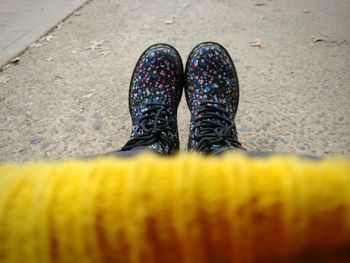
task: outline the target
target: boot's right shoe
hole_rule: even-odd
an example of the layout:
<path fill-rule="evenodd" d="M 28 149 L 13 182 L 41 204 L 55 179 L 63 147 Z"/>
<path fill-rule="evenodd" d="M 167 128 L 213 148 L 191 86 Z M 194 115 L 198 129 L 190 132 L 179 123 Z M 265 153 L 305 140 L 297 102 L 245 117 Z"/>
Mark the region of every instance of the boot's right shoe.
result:
<path fill-rule="evenodd" d="M 185 89 L 187 102 L 191 115 L 190 132 L 188 146 L 189 151 L 196 151 L 205 154 L 212 154 L 217 155 L 231 149 L 243 149 L 239 141 L 235 124 L 235 116 L 237 111 L 239 99 L 239 85 L 237 75 L 234 64 L 226 49 L 217 43 L 206 42 L 198 45 L 192 50 L 187 61 L 185 73 Z"/>

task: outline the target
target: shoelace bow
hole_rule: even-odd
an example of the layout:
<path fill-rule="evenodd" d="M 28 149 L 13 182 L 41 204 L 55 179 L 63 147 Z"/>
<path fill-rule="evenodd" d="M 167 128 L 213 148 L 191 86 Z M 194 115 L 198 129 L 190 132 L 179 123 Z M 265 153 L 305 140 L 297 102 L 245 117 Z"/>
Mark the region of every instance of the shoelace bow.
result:
<path fill-rule="evenodd" d="M 167 109 L 165 104 L 159 103 L 147 103 L 141 117 L 139 120 L 139 124 L 138 131 L 141 131 L 141 133 L 127 142 L 125 146 L 121 149 L 122 151 L 129 150 L 135 147 L 145 146 L 149 146 L 157 142 L 161 142 L 165 144 L 169 145 L 170 148 L 174 148 L 175 144 L 174 140 L 167 135 L 169 132 L 172 133 L 174 132 L 170 125 L 169 118 L 170 115 Z"/>
<path fill-rule="evenodd" d="M 225 104 L 217 102 L 206 101 L 201 103 L 199 109 L 197 113 L 199 116 L 194 121 L 195 140 L 197 141 L 196 150 L 202 152 L 215 154 L 219 154 L 227 149 L 238 148 L 242 149 L 242 145 L 238 140 L 235 124 L 231 122 L 229 118 L 229 114 L 225 108 Z M 213 150 L 211 149 L 213 145 L 218 145 L 219 147 Z"/>

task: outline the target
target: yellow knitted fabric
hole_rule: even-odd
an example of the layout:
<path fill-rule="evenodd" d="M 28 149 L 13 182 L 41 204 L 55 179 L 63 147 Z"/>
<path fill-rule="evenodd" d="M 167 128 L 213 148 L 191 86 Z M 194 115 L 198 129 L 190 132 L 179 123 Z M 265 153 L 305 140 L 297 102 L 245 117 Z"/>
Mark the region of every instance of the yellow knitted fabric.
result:
<path fill-rule="evenodd" d="M 320 259 L 349 262 L 350 240 L 350 161 L 346 159 L 334 159 L 315 161 L 280 156 L 263 159 L 253 159 L 240 155 L 228 155 L 221 158 L 206 158 L 193 155 L 183 155 L 173 158 L 161 158 L 154 156 L 142 156 L 131 159 L 105 159 L 86 161 L 72 161 L 54 164 L 42 163 L 19 165 L 3 165 L 0 169 L 0 262 L 133 262 L 158 262 L 162 263 L 173 262 L 297 262 L 302 258 L 306 258 L 305 262 L 310 262 L 316 254 Z"/>

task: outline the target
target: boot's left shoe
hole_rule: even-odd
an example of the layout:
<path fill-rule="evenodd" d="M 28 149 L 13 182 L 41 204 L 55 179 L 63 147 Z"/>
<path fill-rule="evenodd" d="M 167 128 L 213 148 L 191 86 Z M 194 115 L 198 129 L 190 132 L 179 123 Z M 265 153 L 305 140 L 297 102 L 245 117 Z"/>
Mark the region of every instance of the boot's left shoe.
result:
<path fill-rule="evenodd" d="M 243 149 L 238 139 L 235 123 L 235 116 L 237 111 L 239 99 L 239 85 L 237 75 L 234 64 L 226 49 L 217 43 L 207 42 L 198 45 L 193 49 L 188 58 L 185 73 L 185 89 L 187 101 L 191 114 L 190 132 L 188 146 L 189 151 L 196 151 L 205 154 L 212 154 L 217 155 L 231 149 Z"/>
<path fill-rule="evenodd" d="M 179 150 L 179 140 L 177 122 L 177 109 L 181 98 L 183 86 L 183 67 L 181 57 L 175 48 L 165 44 L 157 44 L 148 48 L 141 56 L 136 64 L 130 84 L 129 95 L 129 108 L 132 121 L 132 129 L 130 139 L 120 151 L 127 151 L 135 149 L 149 148 L 162 155 L 171 155 L 175 153 Z"/>

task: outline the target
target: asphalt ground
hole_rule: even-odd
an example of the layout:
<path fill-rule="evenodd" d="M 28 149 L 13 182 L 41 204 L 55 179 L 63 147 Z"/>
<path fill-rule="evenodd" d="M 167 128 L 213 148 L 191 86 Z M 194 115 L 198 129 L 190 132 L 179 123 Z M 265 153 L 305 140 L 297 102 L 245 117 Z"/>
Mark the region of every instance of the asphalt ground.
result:
<path fill-rule="evenodd" d="M 196 44 L 207 40 L 219 42 L 227 48 L 234 60 L 238 73 L 241 97 L 237 119 L 239 138 L 249 151 L 272 151 L 322 156 L 350 155 L 350 21 L 350 2 L 346 0 L 328 1 L 324 0 L 294 1 L 281 0 L 241 1 L 236 0 L 160 1 L 93 0 L 74 13 L 20 56 L 20 60 L 6 67 L 0 74 L 0 161 L 56 160 L 79 157 L 111 151 L 120 148 L 128 139 L 131 125 L 128 109 L 128 88 L 132 71 L 139 56 L 149 45 L 160 42 L 169 43 L 178 49 L 185 63 L 189 53 Z M 184 96 L 178 111 L 182 151 L 186 150 L 188 132 L 189 114 Z"/>

